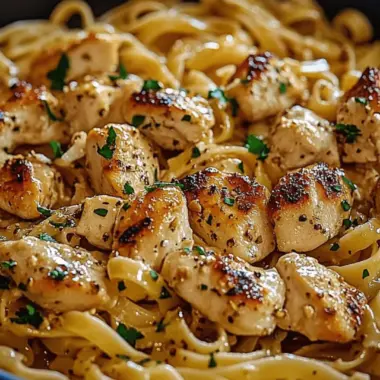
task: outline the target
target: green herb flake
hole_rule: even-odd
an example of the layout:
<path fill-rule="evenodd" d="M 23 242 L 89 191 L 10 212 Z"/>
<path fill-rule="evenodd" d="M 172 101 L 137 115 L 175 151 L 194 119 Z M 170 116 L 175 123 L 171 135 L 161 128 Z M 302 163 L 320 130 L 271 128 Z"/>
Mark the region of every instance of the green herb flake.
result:
<path fill-rule="evenodd" d="M 351 228 L 351 227 L 353 223 L 350 219 L 344 219 L 343 222 L 344 227 L 347 229 Z"/>
<path fill-rule="evenodd" d="M 99 216 L 104 217 L 108 214 L 108 210 L 103 208 L 97 208 L 99 209 L 95 209 L 94 212 L 95 214 Z"/>
<path fill-rule="evenodd" d="M 119 79 L 123 79 L 124 80 L 128 78 L 128 73 L 125 66 L 121 63 L 120 62 L 118 69 L 118 75 L 109 75 L 109 79 L 113 81 L 115 81 Z"/>
<path fill-rule="evenodd" d="M 51 216 L 52 215 L 52 211 L 51 210 L 41 206 L 37 206 L 37 211 L 43 216 L 47 218 Z"/>
<path fill-rule="evenodd" d="M 120 323 L 117 328 L 116 330 L 119 335 L 128 343 L 133 347 L 135 347 L 137 339 L 138 340 L 144 338 L 144 335 L 133 327 L 129 328 L 127 327 L 122 323 Z"/>
<path fill-rule="evenodd" d="M 140 365 L 141 366 L 142 366 L 151 361 L 151 359 L 149 358 L 145 358 L 141 360 L 136 362 L 136 364 Z"/>
<path fill-rule="evenodd" d="M 106 144 L 101 148 L 98 147 L 97 151 L 99 155 L 103 157 L 108 160 L 112 159 L 115 150 L 115 146 L 117 134 L 112 126 L 108 129 L 108 135 L 106 140 Z"/>
<path fill-rule="evenodd" d="M 357 126 L 350 124 L 338 124 L 335 126 L 337 133 L 341 134 L 346 137 L 345 138 L 345 142 L 349 144 L 351 144 L 355 142 L 357 138 L 357 137 L 362 135 L 360 130 Z"/>
<path fill-rule="evenodd" d="M 225 197 L 223 201 L 224 201 L 225 204 L 229 206 L 233 206 L 235 202 L 234 198 Z"/>
<path fill-rule="evenodd" d="M 247 78 L 243 79 L 242 79 L 239 81 L 243 84 L 247 84 L 251 81 Z"/>
<path fill-rule="evenodd" d="M 231 106 L 232 114 L 233 117 L 236 117 L 238 115 L 239 107 L 240 109 L 239 104 L 235 98 L 230 98 L 228 99 Z"/>
<path fill-rule="evenodd" d="M 220 101 L 222 103 L 227 103 L 228 101 L 228 99 L 225 94 L 223 90 L 219 88 L 215 88 L 217 89 L 211 90 L 208 93 L 208 99 L 216 99 Z"/>
<path fill-rule="evenodd" d="M 61 222 L 49 221 L 49 224 L 56 228 L 63 229 L 61 228 L 74 227 L 75 225 L 75 221 L 70 219 L 64 222 Z"/>
<path fill-rule="evenodd" d="M 68 271 L 61 269 L 63 268 L 57 267 L 53 270 L 48 273 L 48 276 L 54 280 L 57 281 L 63 281 L 66 276 L 68 275 Z"/>
<path fill-rule="evenodd" d="M 1 290 L 5 290 L 10 288 L 10 285 L 11 279 L 7 277 L 3 276 L 0 275 L 0 288 Z"/>
<path fill-rule="evenodd" d="M 238 168 L 243 175 L 245 173 L 244 168 L 244 164 L 242 160 L 238 165 Z"/>
<path fill-rule="evenodd" d="M 357 189 L 357 185 L 354 184 L 351 180 L 344 176 L 342 178 L 344 183 L 349 186 L 349 187 L 351 191 L 355 191 Z"/>
<path fill-rule="evenodd" d="M 343 200 L 341 203 L 341 206 L 343 210 L 347 212 L 348 211 L 352 208 L 351 207 L 347 200 Z"/>
<path fill-rule="evenodd" d="M 10 318 L 13 323 L 24 325 L 25 324 L 29 324 L 35 327 L 35 328 L 39 328 L 39 327 L 43 321 L 43 318 L 39 312 L 34 305 L 30 304 L 29 304 L 25 306 L 27 307 L 20 308 L 16 313 L 17 318 Z"/>
<path fill-rule="evenodd" d="M 148 193 L 153 191 L 159 188 L 173 187 L 174 186 L 179 188 L 182 190 L 184 189 L 184 185 L 182 183 L 174 182 L 156 182 L 151 186 L 146 186 L 145 189 Z"/>
<path fill-rule="evenodd" d="M 46 233 L 41 233 L 38 237 L 39 239 L 43 241 L 56 243 L 57 241 L 52 237 Z"/>
<path fill-rule="evenodd" d="M 186 115 L 188 114 L 184 115 L 182 119 L 180 120 L 182 121 L 191 122 L 191 115 Z"/>
<path fill-rule="evenodd" d="M 57 141 L 50 141 L 50 143 L 49 144 L 52 150 L 54 158 L 61 158 L 63 154 L 62 147 L 61 149 L 61 144 Z"/>
<path fill-rule="evenodd" d="M 368 100 L 366 98 L 362 97 L 355 97 L 355 102 L 363 105 L 367 105 L 368 104 Z"/>
<path fill-rule="evenodd" d="M 47 101 L 46 100 L 42 100 L 42 102 L 44 105 L 46 111 L 48 115 L 50 120 L 54 122 L 59 121 L 63 121 L 63 118 L 60 118 L 55 115 L 51 109 Z"/>
<path fill-rule="evenodd" d="M 127 288 L 124 282 L 125 281 L 119 281 L 118 284 L 118 289 L 120 292 L 125 290 Z"/>
<path fill-rule="evenodd" d="M 116 357 L 125 361 L 129 361 L 131 360 L 129 356 L 125 355 L 117 354 Z"/>
<path fill-rule="evenodd" d="M 263 161 L 267 158 L 270 151 L 270 150 L 266 144 L 260 139 L 254 135 L 252 135 L 252 134 L 248 136 L 247 141 L 245 146 L 248 150 L 251 153 L 256 155 L 257 156 L 259 160 Z"/>
<path fill-rule="evenodd" d="M 156 326 L 156 332 L 164 332 L 166 327 L 170 323 L 165 324 L 163 319 L 161 320 L 160 320 Z"/>
<path fill-rule="evenodd" d="M 192 158 L 197 158 L 201 156 L 201 153 L 198 147 L 194 147 L 192 150 Z"/>
<path fill-rule="evenodd" d="M 200 246 L 194 246 L 194 249 L 199 255 L 204 256 L 206 255 L 206 252 L 204 248 Z"/>
<path fill-rule="evenodd" d="M 11 269 L 15 267 L 16 265 L 17 267 L 17 262 L 11 259 L 9 261 L 5 261 L 1 263 L 2 268 L 7 269 Z"/>
<path fill-rule="evenodd" d="M 129 203 L 124 203 L 123 207 L 122 207 L 124 211 L 126 211 L 131 207 Z"/>
<path fill-rule="evenodd" d="M 162 89 L 162 87 L 160 83 L 156 80 L 149 79 L 149 80 L 144 81 L 144 84 L 142 90 L 145 91 L 153 90 L 154 91 L 158 91 L 158 90 Z"/>
<path fill-rule="evenodd" d="M 65 81 L 70 65 L 69 59 L 66 53 L 63 53 L 56 68 L 57 69 L 51 70 L 53 71 L 48 72 L 47 77 L 51 82 L 51 89 L 54 90 L 62 91 L 65 85 Z"/>
<path fill-rule="evenodd" d="M 160 294 L 159 299 L 166 299 L 171 298 L 171 296 L 168 290 L 163 286 L 161 289 L 161 290 Z"/>
<path fill-rule="evenodd" d="M 281 82 L 279 86 L 279 90 L 281 94 L 285 94 L 287 91 L 287 87 L 286 83 Z"/>
<path fill-rule="evenodd" d="M 335 192 L 341 192 L 342 190 L 342 186 L 340 185 L 335 185 L 331 186 L 331 189 Z"/>
<path fill-rule="evenodd" d="M 151 271 L 149 272 L 150 276 L 153 280 L 153 281 L 157 281 L 159 277 L 157 272 L 153 270 L 149 270 Z"/>
<path fill-rule="evenodd" d="M 132 125 L 137 128 L 144 123 L 145 119 L 145 116 L 143 115 L 134 115 L 132 118 Z"/>
<path fill-rule="evenodd" d="M 26 284 L 22 283 L 21 282 L 18 286 L 19 289 L 23 291 L 27 291 L 27 287 Z"/>
<path fill-rule="evenodd" d="M 208 289 L 208 286 L 205 284 L 201 284 L 200 287 L 201 290 L 204 291 Z"/>
<path fill-rule="evenodd" d="M 370 274 L 368 270 L 369 269 L 364 269 L 362 273 L 362 279 L 366 279 L 365 278 L 370 276 Z"/>
<path fill-rule="evenodd" d="M 338 243 L 333 243 L 330 248 L 330 251 L 334 251 L 335 252 L 339 250 L 340 246 Z"/>
<path fill-rule="evenodd" d="M 212 354 L 211 352 L 209 361 L 208 366 L 209 368 L 213 368 L 217 367 L 217 363 L 216 361 L 213 352 Z"/>
<path fill-rule="evenodd" d="M 131 195 L 135 193 L 134 189 L 127 181 L 124 186 L 123 192 L 128 195 Z"/>
<path fill-rule="evenodd" d="M 211 226 L 212 224 L 213 216 L 210 214 L 207 219 L 206 222 L 207 224 Z"/>
<path fill-rule="evenodd" d="M 184 249 L 183 247 L 183 251 L 187 254 L 190 254 L 192 250 L 190 249 L 192 248 L 186 247 Z"/>

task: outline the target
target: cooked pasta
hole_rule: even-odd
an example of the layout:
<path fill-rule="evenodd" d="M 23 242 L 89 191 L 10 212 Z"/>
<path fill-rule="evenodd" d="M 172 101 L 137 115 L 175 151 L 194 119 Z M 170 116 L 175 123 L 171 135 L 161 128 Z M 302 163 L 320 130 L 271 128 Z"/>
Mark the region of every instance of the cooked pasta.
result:
<path fill-rule="evenodd" d="M 77 0 L 64 0 L 54 9 L 49 20 L 20 21 L 0 29 L 0 367 L 24 379 L 189 379 L 380 379 L 380 250 L 380 165 L 380 42 L 374 40 L 373 28 L 366 16 L 354 9 L 345 9 L 329 23 L 320 7 L 312 0 L 202 0 L 193 3 L 176 0 L 132 0 L 96 18 L 87 3 Z M 73 15 L 81 16 L 81 29 L 72 29 L 67 26 Z"/>

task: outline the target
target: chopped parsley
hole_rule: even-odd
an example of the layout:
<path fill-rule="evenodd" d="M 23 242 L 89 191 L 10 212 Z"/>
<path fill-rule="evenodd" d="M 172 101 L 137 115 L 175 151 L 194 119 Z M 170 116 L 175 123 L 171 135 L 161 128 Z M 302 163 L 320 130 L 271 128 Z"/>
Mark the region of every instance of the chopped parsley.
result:
<path fill-rule="evenodd" d="M 190 249 L 192 248 L 186 247 L 184 249 L 183 247 L 183 251 L 187 254 L 190 254 L 192 250 Z"/>
<path fill-rule="evenodd" d="M 354 191 L 358 188 L 357 187 L 351 180 L 344 176 L 342 178 L 344 183 L 349 186 L 349 188 L 352 190 L 350 191 Z"/>
<path fill-rule="evenodd" d="M 331 186 L 331 189 L 336 192 L 341 192 L 342 190 L 342 186 L 340 185 L 335 185 Z"/>
<path fill-rule="evenodd" d="M 122 207 L 124 211 L 126 211 L 131 207 L 129 203 L 124 203 L 123 207 Z"/>
<path fill-rule="evenodd" d="M 347 212 L 348 211 L 352 208 L 351 207 L 347 200 L 343 200 L 341 203 L 341 206 L 343 210 Z"/>
<path fill-rule="evenodd" d="M 362 279 L 364 279 L 370 275 L 368 269 L 364 269 L 362 273 Z"/>
<path fill-rule="evenodd" d="M 165 324 L 163 319 L 161 320 L 160 320 L 156 326 L 156 332 L 164 332 L 166 327 L 169 323 Z"/>
<path fill-rule="evenodd" d="M 235 199 L 233 198 L 225 197 L 223 201 L 224 201 L 225 204 L 229 206 L 233 206 L 235 202 Z"/>
<path fill-rule="evenodd" d="M 279 86 L 279 90 L 281 94 L 285 94 L 287 91 L 287 85 L 283 82 L 281 82 Z"/>
<path fill-rule="evenodd" d="M 52 150 L 55 159 L 56 158 L 61 158 L 63 154 L 62 148 L 60 143 L 56 141 L 50 141 L 50 143 L 49 144 Z"/>
<path fill-rule="evenodd" d="M 5 261 L 1 263 L 2 268 L 7 269 L 11 269 L 16 266 L 17 266 L 17 262 L 11 259 L 9 261 Z"/>
<path fill-rule="evenodd" d="M 244 168 L 244 164 L 242 160 L 238 165 L 238 168 L 243 175 L 245 173 Z"/>
<path fill-rule="evenodd" d="M 205 249 L 203 247 L 199 246 L 194 246 L 194 249 L 199 255 L 204 256 L 206 255 Z"/>
<path fill-rule="evenodd" d="M 65 79 L 67 75 L 67 73 L 70 67 L 70 64 L 69 59 L 66 53 L 63 53 L 56 68 L 57 69 L 51 70 L 53 71 L 48 72 L 47 77 L 51 82 L 51 89 L 56 90 L 62 91 L 64 87 L 65 83 Z"/>
<path fill-rule="evenodd" d="M 357 138 L 357 137 L 362 135 L 360 130 L 357 126 L 350 124 L 338 124 L 335 126 L 337 133 L 341 134 L 346 137 L 345 138 L 345 142 L 349 144 L 351 144 L 355 142 Z"/>
<path fill-rule="evenodd" d="M 188 114 L 184 115 L 182 119 L 180 120 L 182 121 L 191 122 L 191 115 L 186 115 Z"/>
<path fill-rule="evenodd" d="M 343 222 L 344 227 L 347 229 L 351 228 L 351 227 L 353 223 L 350 219 L 344 219 Z"/>
<path fill-rule="evenodd" d="M 362 97 L 355 97 L 355 102 L 363 105 L 367 105 L 368 104 L 368 100 L 366 98 Z"/>
<path fill-rule="evenodd" d="M 39 312 L 33 304 L 29 304 L 25 306 L 27 307 L 20 308 L 16 313 L 17 318 L 10 318 L 13 323 L 25 325 L 23 324 L 29 324 L 37 328 L 40 326 L 43 321 L 43 318 Z"/>
<path fill-rule="evenodd" d="M 128 343 L 133 347 L 135 347 L 137 339 L 138 340 L 144 338 L 144 335 L 133 327 L 129 328 L 127 327 L 122 323 L 120 323 L 117 328 L 116 330 L 119 335 Z"/>
<path fill-rule="evenodd" d="M 192 150 L 192 158 L 197 158 L 201 156 L 201 153 L 198 147 L 194 147 Z"/>
<path fill-rule="evenodd" d="M 97 208 L 99 209 L 95 209 L 94 212 L 95 214 L 99 216 L 104 217 L 108 214 L 108 210 L 103 208 Z"/>
<path fill-rule="evenodd" d="M 211 226 L 212 224 L 213 216 L 210 214 L 207 219 L 206 222 L 207 224 Z"/>
<path fill-rule="evenodd" d="M 145 119 L 145 116 L 143 115 L 134 115 L 132 118 L 132 125 L 137 128 L 144 123 Z"/>
<path fill-rule="evenodd" d="M 247 78 L 243 78 L 245 79 L 241 79 L 240 82 L 243 84 L 247 84 L 251 81 Z"/>
<path fill-rule="evenodd" d="M 26 284 L 22 283 L 21 282 L 18 286 L 19 289 L 23 291 L 27 291 L 27 287 Z"/>
<path fill-rule="evenodd" d="M 51 109 L 47 101 L 46 100 L 42 100 L 43 105 L 44 103 L 45 108 L 50 120 L 54 121 L 63 121 L 63 119 L 56 116 Z"/>
<path fill-rule="evenodd" d="M 98 147 L 97 152 L 103 157 L 108 160 L 112 159 L 114 153 L 115 147 L 116 138 L 117 136 L 115 131 L 113 127 L 111 126 L 108 130 L 108 135 L 106 140 L 106 144 L 101 148 Z"/>
<path fill-rule="evenodd" d="M 208 289 L 208 286 L 205 284 L 201 284 L 200 287 L 201 290 L 204 291 Z"/>
<path fill-rule="evenodd" d="M 49 224 L 56 228 L 60 228 L 73 227 L 75 226 L 75 221 L 71 219 L 64 222 L 59 222 L 49 221 Z"/>
<path fill-rule="evenodd" d="M 211 352 L 209 361 L 208 366 L 209 368 L 213 368 L 217 367 L 217 363 L 216 361 L 213 352 L 212 354 Z"/>
<path fill-rule="evenodd" d="M 60 267 L 55 267 L 57 268 L 53 270 L 48 273 L 48 276 L 52 278 L 54 280 L 59 281 L 63 281 L 66 276 L 68 275 L 68 271 L 64 270 Z"/>
<path fill-rule="evenodd" d="M 245 147 L 247 148 L 249 152 L 255 154 L 258 158 L 259 160 L 263 161 L 267 158 L 270 151 L 270 150 L 266 144 L 260 139 L 254 135 L 253 136 L 252 134 L 248 136 Z"/>
<path fill-rule="evenodd" d="M 116 357 L 121 359 L 125 361 L 129 361 L 131 360 L 129 356 L 120 354 L 117 354 Z"/>
<path fill-rule="evenodd" d="M 125 281 L 119 281 L 118 284 L 118 290 L 121 291 L 125 290 L 127 288 L 124 282 Z"/>
<path fill-rule="evenodd" d="M 235 98 L 230 98 L 228 99 L 231 106 L 232 114 L 233 117 L 236 117 L 238 114 L 239 108 L 239 104 Z"/>
<path fill-rule="evenodd" d="M 48 218 L 49 217 L 52 215 L 52 211 L 51 210 L 41 206 L 37 206 L 37 211 L 43 216 Z"/>
<path fill-rule="evenodd" d="M 330 248 L 330 251 L 334 251 L 334 252 L 339 250 L 340 246 L 338 243 L 333 243 Z"/>
<path fill-rule="evenodd" d="M 11 282 L 10 278 L 3 276 L 0 275 L 0 288 L 1 290 L 5 290 L 10 288 L 10 280 Z"/>
<path fill-rule="evenodd" d="M 161 289 L 161 290 L 160 294 L 159 299 L 166 299 L 171 298 L 171 296 L 168 290 L 163 286 Z"/>
<path fill-rule="evenodd" d="M 39 239 L 43 241 L 56 243 L 57 241 L 52 237 L 46 233 L 41 233 L 38 237 Z"/>
<path fill-rule="evenodd" d="M 214 90 L 210 90 L 208 93 L 208 99 L 217 99 L 221 104 L 225 104 L 230 103 L 232 111 L 232 116 L 237 116 L 238 111 L 239 109 L 239 105 L 236 99 L 227 97 L 224 92 L 221 88 L 215 88 Z"/>
<path fill-rule="evenodd" d="M 115 81 L 119 79 L 127 79 L 128 77 L 128 73 L 125 67 L 122 63 L 120 63 L 118 69 L 118 71 L 119 75 L 109 75 L 109 79 L 113 81 Z"/>
<path fill-rule="evenodd" d="M 175 186 L 180 188 L 182 190 L 184 189 L 184 185 L 182 183 L 172 182 L 155 182 L 154 184 L 150 186 L 146 186 L 145 189 L 148 192 L 152 192 L 157 189 L 159 188 L 163 188 Z"/>
<path fill-rule="evenodd" d="M 154 280 L 152 281 L 157 281 L 159 276 L 158 277 L 158 273 L 156 271 L 152 270 L 150 270 L 149 275 L 150 273 L 150 277 Z"/>
<path fill-rule="evenodd" d="M 134 189 L 127 181 L 124 186 L 123 192 L 128 195 L 131 195 L 135 193 Z"/>
<path fill-rule="evenodd" d="M 158 81 L 149 79 L 149 80 L 144 81 L 144 84 L 142 90 L 145 91 L 153 90 L 154 91 L 158 91 L 158 90 L 162 89 L 162 87 L 160 83 Z"/>
<path fill-rule="evenodd" d="M 158 182 L 158 170 L 159 169 L 155 168 L 154 173 L 154 181 L 157 182 Z"/>

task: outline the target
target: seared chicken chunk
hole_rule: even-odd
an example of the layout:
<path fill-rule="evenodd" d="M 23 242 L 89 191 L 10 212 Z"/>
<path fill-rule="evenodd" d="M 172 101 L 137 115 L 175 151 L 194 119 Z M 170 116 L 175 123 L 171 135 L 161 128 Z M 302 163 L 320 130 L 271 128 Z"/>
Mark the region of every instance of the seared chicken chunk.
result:
<path fill-rule="evenodd" d="M 293 250 L 301 252 L 306 252 L 316 248 L 338 234 L 344 219 L 349 217 L 352 204 L 352 196 L 349 187 L 344 180 L 344 172 L 339 169 L 332 169 L 322 162 L 321 163 L 289 173 L 279 181 L 273 190 L 268 204 L 271 217 L 274 224 L 274 228 L 278 249 L 283 252 L 289 252 Z"/>
<path fill-rule="evenodd" d="M 110 125 L 100 129 L 92 129 L 88 135 L 86 146 L 86 167 L 91 180 L 92 185 L 97 194 L 104 194 L 116 196 L 124 198 L 129 198 L 140 191 L 146 186 L 154 183 L 158 168 L 158 162 L 152 147 L 146 138 L 141 134 L 139 130 L 128 125 Z"/>
<path fill-rule="evenodd" d="M 274 250 L 275 246 L 273 230 L 267 211 L 267 204 L 269 197 L 269 191 L 257 182 L 239 174 L 224 173 L 214 168 L 208 168 L 185 178 L 180 182 L 184 185 L 184 189 L 187 199 L 191 227 L 208 245 L 213 246 L 239 257 L 250 263 L 258 262 Z"/>
<path fill-rule="evenodd" d="M 238 335 L 249 335 L 262 336 L 271 334 L 276 326 L 274 314 L 283 307 L 285 297 L 285 288 L 283 282 L 275 269 L 265 270 L 251 266 L 242 260 L 231 255 L 221 255 L 208 252 L 201 255 L 195 253 L 189 254 L 180 251 L 170 253 L 164 261 L 161 274 L 171 287 L 184 299 L 206 316 L 210 320 L 218 323 L 229 332 Z M 203 250 L 199 247 L 195 247 L 196 251 Z"/>
<path fill-rule="evenodd" d="M 378 162 L 380 153 L 380 70 L 375 68 L 367 68 L 355 86 L 345 94 L 338 109 L 337 120 L 337 128 L 342 134 L 341 139 L 343 147 L 343 154 L 342 158 L 343 162 L 352 163 Z"/>
<path fill-rule="evenodd" d="M 36 159 L 26 159 L 16 156 L 5 162 L 4 166 L 0 170 L 0 208 L 10 213 L 25 219 L 35 219 L 41 216 L 37 208 L 39 206 L 47 208 L 52 208 L 63 195 L 63 183 L 60 174 L 54 169 L 46 163 L 41 162 Z"/>
<path fill-rule="evenodd" d="M 113 249 L 117 251 L 124 256 L 141 259 L 154 268 L 159 270 L 163 260 L 168 253 L 181 248 L 192 246 L 192 232 L 190 228 L 186 206 L 186 200 L 181 190 L 172 185 L 161 187 L 153 187 L 145 194 L 137 198 L 133 203 L 125 205 L 119 214 L 115 229 Z"/>
<path fill-rule="evenodd" d="M 63 111 L 65 115 L 65 119 L 70 125 L 72 132 L 84 131 L 87 132 L 96 127 L 102 127 L 110 122 L 115 123 L 124 123 L 124 117 L 123 113 L 124 105 L 124 99 L 128 99 L 132 93 L 141 89 L 142 85 L 142 80 L 134 75 L 129 75 L 127 80 L 118 79 L 117 82 L 111 80 L 106 76 L 97 77 L 96 79 L 88 76 L 80 81 L 73 81 L 69 83 L 64 93 L 58 94 Z"/>
<path fill-rule="evenodd" d="M 322 340 L 343 343 L 349 342 L 355 339 L 362 322 L 365 307 L 367 303 L 365 295 L 357 289 L 345 282 L 339 274 L 319 264 L 317 259 L 294 253 L 280 257 L 276 267 L 286 285 L 286 299 L 284 316 L 278 319 L 277 323 L 280 328 L 298 332 L 308 337 L 311 341 Z"/>
<path fill-rule="evenodd" d="M 328 121 L 319 117 L 311 111 L 300 106 L 294 106 L 282 115 L 272 129 L 269 137 L 270 145 L 270 153 L 266 164 L 284 174 L 291 170 L 307 166 L 321 161 L 333 166 L 340 166 L 339 157 L 336 139 L 334 134 L 333 129 Z"/>
<path fill-rule="evenodd" d="M 226 92 L 229 97 L 237 100 L 242 115 L 245 120 L 252 122 L 258 121 L 277 114 L 297 103 L 302 102 L 306 91 L 306 80 L 297 76 L 292 70 L 289 64 L 272 56 L 273 55 L 267 52 L 262 54 L 249 56 L 238 67 L 235 73 L 231 78 L 228 86 Z"/>
<path fill-rule="evenodd" d="M 165 149 L 174 150 L 182 150 L 191 145 L 200 141 L 206 134 L 214 124 L 214 118 L 212 110 L 205 99 L 197 96 L 193 97 L 189 97 L 182 91 L 173 90 L 168 88 L 158 91 L 148 90 L 144 90 L 138 93 L 134 93 L 126 105 L 124 112 L 127 122 L 140 128 L 143 133 L 154 140 L 156 144 Z"/>
<path fill-rule="evenodd" d="M 51 73 L 60 66 L 67 70 L 64 79 L 68 81 L 85 75 L 97 73 L 114 72 L 117 68 L 119 61 L 119 56 L 118 51 L 121 43 L 120 39 L 109 34 L 97 33 L 83 33 L 79 39 L 72 40 L 68 40 L 67 45 L 64 49 L 48 45 L 44 51 L 31 63 L 29 71 L 30 74 L 28 79 L 33 83 L 39 85 L 44 84 L 50 88 L 52 83 L 51 78 L 55 75 Z"/>
<path fill-rule="evenodd" d="M 124 203 L 120 198 L 113 197 L 105 195 L 93 197 L 85 199 L 82 214 L 76 230 L 77 234 L 84 236 L 93 245 L 101 249 L 111 250 L 113 239 L 113 233 L 116 219 L 120 210 Z"/>
<path fill-rule="evenodd" d="M 36 145 L 48 143 L 53 140 L 66 141 L 69 139 L 67 126 L 60 121 L 62 116 L 57 109 L 57 99 L 42 88 L 33 88 L 30 84 L 23 82 L 19 82 L 12 87 L 12 95 L 5 103 L 0 106 L 0 149 L 12 150 L 16 147 L 23 144 Z"/>
<path fill-rule="evenodd" d="M 7 270 L 3 267 L 2 274 L 11 277 L 18 287 L 21 283 L 26 287 L 25 294 L 28 298 L 45 308 L 60 312 L 75 310 L 86 310 L 103 305 L 108 299 L 105 281 L 105 269 L 102 263 L 94 258 L 90 252 L 79 248 L 74 248 L 61 244 L 43 241 L 34 237 L 26 237 L 20 240 L 0 243 L 0 260 L 5 261 L 12 261 L 16 264 Z"/>

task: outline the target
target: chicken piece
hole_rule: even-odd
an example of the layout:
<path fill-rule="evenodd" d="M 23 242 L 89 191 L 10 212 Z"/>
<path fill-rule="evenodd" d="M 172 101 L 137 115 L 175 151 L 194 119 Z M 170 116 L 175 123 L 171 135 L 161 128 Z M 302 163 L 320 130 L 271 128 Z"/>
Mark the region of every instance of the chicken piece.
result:
<path fill-rule="evenodd" d="M 344 96 L 338 109 L 337 118 L 337 126 L 338 132 L 342 129 L 340 142 L 342 142 L 343 150 L 342 160 L 346 163 L 356 163 L 379 162 L 380 148 L 380 70 L 375 68 L 369 68 L 364 71 L 362 76 L 353 88 L 348 91 Z"/>
<path fill-rule="evenodd" d="M 67 70 L 66 75 L 61 75 L 63 80 L 69 81 L 89 74 L 109 72 L 115 72 L 119 63 L 119 56 L 118 51 L 121 44 L 121 39 L 114 35 L 104 33 L 83 33 L 80 38 L 69 40 L 66 46 L 62 50 L 62 41 L 60 41 L 59 48 L 53 45 L 49 45 L 31 64 L 29 70 L 29 80 L 33 83 L 39 85 L 45 85 L 50 88 L 51 85 L 50 74 L 60 66 L 64 67 Z M 58 65 L 64 56 L 63 64 Z"/>
<path fill-rule="evenodd" d="M 214 168 L 209 168 L 184 178 L 181 182 L 184 186 L 184 190 L 187 198 L 191 228 L 209 245 L 219 248 L 225 253 L 230 253 L 241 258 L 250 263 L 258 262 L 274 250 L 275 244 L 273 230 L 267 211 L 267 204 L 269 197 L 269 191 L 257 182 L 239 174 L 224 173 Z"/>
<path fill-rule="evenodd" d="M 87 137 L 86 150 L 86 168 L 90 177 L 92 185 L 97 194 L 104 194 L 116 196 L 123 198 L 130 198 L 135 194 L 143 190 L 145 186 L 153 184 L 158 174 L 158 161 L 151 145 L 145 137 L 140 133 L 138 129 L 128 125 L 113 125 L 109 124 L 103 128 L 91 130 Z"/>
<path fill-rule="evenodd" d="M 124 203 L 120 198 L 111 197 L 106 195 L 96 196 L 97 197 L 88 198 L 84 201 L 84 205 L 82 214 L 76 230 L 77 234 L 84 236 L 93 245 L 101 249 L 111 250 L 113 239 L 113 233 L 116 219 L 120 210 Z"/>
<path fill-rule="evenodd" d="M 271 130 L 269 139 L 270 143 L 270 153 L 266 165 L 275 168 L 281 172 L 281 176 L 291 170 L 296 169 L 322 161 L 332 166 L 339 166 L 340 164 L 336 139 L 331 126 L 328 121 L 319 117 L 311 111 L 300 106 L 294 106 L 283 114 L 275 125 Z"/>
<path fill-rule="evenodd" d="M 307 83 L 305 79 L 296 75 L 289 64 L 272 56 L 273 55 L 267 52 L 262 54 L 248 56 L 237 68 L 236 72 L 231 78 L 226 90 L 228 97 L 236 99 L 243 117 L 246 121 L 253 122 L 258 121 L 277 114 L 281 112 L 295 104 L 303 101 L 307 92 Z"/>
<path fill-rule="evenodd" d="M 53 140 L 57 140 L 63 142 L 68 141 L 69 138 L 67 126 L 59 120 L 62 116 L 57 110 L 57 99 L 42 88 L 34 88 L 29 84 L 24 82 L 20 82 L 11 87 L 12 95 L 5 103 L 0 106 L 0 148 L 9 152 L 18 146 L 24 144 L 33 145 L 46 144 Z"/>
<path fill-rule="evenodd" d="M 96 127 L 102 127 L 108 123 L 124 123 L 123 109 L 125 101 L 123 100 L 129 98 L 133 92 L 141 90 L 142 84 L 142 80 L 134 75 L 129 75 L 127 80 L 118 79 L 117 82 L 111 80 L 106 76 L 94 78 L 87 76 L 81 81 L 73 81 L 69 83 L 65 92 L 57 95 L 62 105 L 62 109 L 65 115 L 65 120 L 70 123 L 72 133 L 80 131 L 87 132 Z"/>
<path fill-rule="evenodd" d="M 103 263 L 95 259 L 90 252 L 83 249 L 70 247 L 66 245 L 44 241 L 34 237 L 26 237 L 20 240 L 0 243 L 0 261 L 15 262 L 9 269 L 2 266 L 2 274 L 11 277 L 18 287 L 26 287 L 24 295 L 44 308 L 59 312 L 74 310 L 82 311 L 100 307 L 108 300 L 105 277 L 106 273 Z"/>
<path fill-rule="evenodd" d="M 194 254 L 188 254 L 182 251 L 169 253 L 164 262 L 161 274 L 174 291 L 209 319 L 219 324 L 229 332 L 238 335 L 249 335 L 262 336 L 271 334 L 276 326 L 275 317 L 276 312 L 282 309 L 285 298 L 285 286 L 278 273 L 275 269 L 265 270 L 251 266 L 242 260 L 231 255 L 221 255 L 208 252 L 201 255 Z M 203 248 L 195 247 L 198 251 Z"/>
<path fill-rule="evenodd" d="M 62 178 L 58 172 L 46 163 L 40 161 L 34 158 L 26 159 L 20 156 L 15 156 L 5 162 L 4 166 L 0 170 L 0 208 L 12 214 L 24 219 L 36 219 L 41 215 L 37 209 L 38 205 L 47 208 L 52 208 L 63 196 L 63 183 Z"/>
<path fill-rule="evenodd" d="M 355 200 L 359 203 L 367 202 L 371 203 L 373 198 L 372 193 L 374 189 L 379 178 L 379 174 L 377 170 L 373 168 L 372 164 L 368 164 L 364 165 L 357 164 L 355 165 L 345 166 L 346 177 L 350 179 L 355 185 L 357 189 L 355 196 Z"/>
<path fill-rule="evenodd" d="M 298 332 L 304 335 L 312 341 L 322 340 L 342 343 L 346 343 L 355 339 L 362 322 L 365 307 L 367 303 L 365 295 L 357 289 L 345 282 L 339 274 L 323 266 L 314 258 L 292 253 L 281 257 L 277 263 L 276 267 L 286 286 L 286 301 L 284 311 L 284 316 L 277 319 L 277 323 L 280 328 Z"/>
<path fill-rule="evenodd" d="M 151 187 L 147 193 L 137 198 L 133 203 L 125 205 L 119 214 L 117 219 L 114 237 L 113 249 L 119 252 L 120 255 L 134 258 L 141 259 L 155 269 L 159 270 L 166 255 L 170 252 L 185 247 L 191 247 L 193 242 L 192 237 L 192 231 L 189 224 L 188 215 L 186 207 L 186 200 L 181 190 L 173 185 L 165 185 L 161 184 L 161 187 Z"/>
<path fill-rule="evenodd" d="M 275 226 L 274 228 L 278 249 L 283 252 L 297 251 L 304 252 L 313 250 L 338 234 L 344 219 L 349 217 L 353 201 L 351 191 L 344 179 L 344 174 L 343 170 L 329 168 L 327 164 L 321 163 L 286 174 L 273 189 L 268 205 L 271 218 Z"/>
<path fill-rule="evenodd" d="M 128 102 L 125 106 L 124 113 L 127 122 L 140 128 L 141 132 L 154 140 L 156 144 L 165 149 L 174 150 L 182 150 L 193 144 L 197 143 L 204 137 L 214 124 L 215 121 L 212 110 L 205 99 L 198 96 L 192 97 L 188 96 L 182 91 L 173 90 L 168 88 L 158 91 L 148 90 L 134 93 Z"/>

